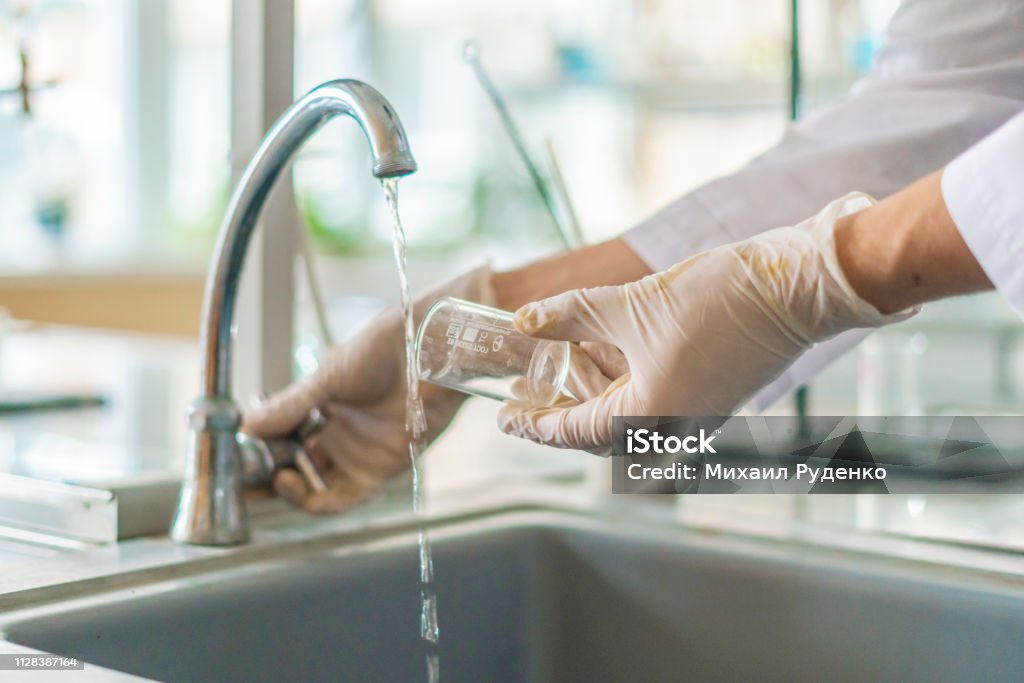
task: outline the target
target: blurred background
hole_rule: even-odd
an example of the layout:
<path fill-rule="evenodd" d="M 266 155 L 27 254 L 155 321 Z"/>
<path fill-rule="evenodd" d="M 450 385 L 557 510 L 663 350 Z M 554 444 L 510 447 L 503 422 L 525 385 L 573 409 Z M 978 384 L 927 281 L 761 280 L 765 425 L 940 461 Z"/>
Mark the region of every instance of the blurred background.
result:
<path fill-rule="evenodd" d="M 372 82 L 398 106 L 415 144 L 423 172 L 405 184 L 412 243 L 418 253 L 476 248 L 491 239 L 514 240 L 526 250 L 552 243 L 549 226 L 484 94 L 461 57 L 463 42 L 478 39 L 484 61 L 511 104 L 528 138 L 538 146 L 549 137 L 558 152 L 588 240 L 613 236 L 688 189 L 727 172 L 775 141 L 787 118 L 790 3 L 621 0 L 499 3 L 447 0 L 425 4 L 413 0 L 296 0 L 295 95 L 339 75 Z M 0 122 L 3 224 L 0 246 L 4 267 L 32 269 L 69 261 L 87 264 L 202 259 L 209 247 L 229 192 L 230 2 L 225 0 L 5 0 L 0 3 Z M 378 195 L 369 188 L 363 151 L 349 127 L 333 127 L 297 164 L 295 185 L 304 218 L 323 253 L 344 256 L 372 255 L 383 246 L 389 232 L 380 220 Z M 841 93 L 867 68 L 895 0 L 807 2 L 802 15 L 806 107 Z"/>
<path fill-rule="evenodd" d="M 815 1 L 571 0 L 500 3 L 463 0 L 295 0 L 293 94 L 340 76 L 363 79 L 379 88 L 396 106 L 408 130 L 421 170 L 401 183 L 402 210 L 409 235 L 414 286 L 421 288 L 457 269 L 488 259 L 501 269 L 559 249 L 553 223 L 462 50 L 467 39 L 476 39 L 483 63 L 504 95 L 534 157 L 544 158 L 546 143 L 555 151 L 584 236 L 594 242 L 616 235 L 691 188 L 730 171 L 773 144 L 796 108 L 803 114 L 844 93 L 870 66 L 896 0 L 821 0 Z M 226 0 L 0 0 L 0 305 L 20 319 L 190 336 L 197 334 L 203 275 L 231 185 L 231 3 Z M 996 297 L 938 305 L 913 323 L 878 335 L 816 382 L 816 412 L 1003 410 L 1014 405 L 1020 369 L 1019 324 Z M 294 164 L 294 191 L 302 222 L 312 239 L 332 325 L 340 337 L 398 294 L 388 262 L 390 230 L 381 194 L 367 171 L 366 146 L 355 126 L 337 124 L 314 138 Z M 317 344 L 306 291 L 298 292 L 296 371 L 314 366 Z M 799 65 L 792 50 L 794 21 L 799 29 Z M 798 102 L 792 99 L 795 72 L 801 77 Z M 958 361 L 966 353 L 973 359 L 968 373 Z"/>
<path fill-rule="evenodd" d="M 591 243 L 617 235 L 692 188 L 732 171 L 776 142 L 788 121 L 842 95 L 869 69 L 897 0 L 522 0 L 504 3 L 471 0 L 296 0 L 288 20 L 261 24 L 264 42 L 285 41 L 295 68 L 283 74 L 256 60 L 232 59 L 232 9 L 267 6 L 251 0 L 0 0 L 0 311 L 0 387 L 13 410 L 26 388 L 76 405 L 75 391 L 107 401 L 105 411 L 12 420 L 0 427 L 0 471 L 67 482 L 166 469 L 179 477 L 184 444 L 182 409 L 196 394 L 196 342 L 205 271 L 232 182 L 252 150 L 232 152 L 232 118 L 245 121 L 248 111 L 232 111 L 232 85 L 240 80 L 268 89 L 284 81 L 289 101 L 327 79 L 360 78 L 379 88 L 401 113 L 421 171 L 400 183 L 402 213 L 410 242 L 411 281 L 418 290 L 487 259 L 501 269 L 562 249 L 554 224 L 489 99 L 464 58 L 465 41 L 475 39 L 481 60 L 504 97 L 534 159 L 554 150 L 584 238 Z M 912 320 L 877 333 L 814 380 L 805 397 L 809 412 L 822 415 L 1020 414 L 1024 361 L 1020 322 L 995 294 L 937 303 Z M 325 128 L 300 152 L 291 178 L 300 224 L 309 234 L 330 328 L 339 340 L 398 295 L 384 197 L 369 172 L 367 147 L 357 127 L 344 123 Z M 495 404 L 473 400 L 431 452 L 429 467 L 455 483 L 525 471 L 578 469 L 594 459 L 532 446 L 493 430 Z M 849 523 L 959 539 L 1023 547 L 1019 508 L 974 522 L 956 506 L 924 510 L 923 497 L 850 500 Z M 323 348 L 305 279 L 297 276 L 292 374 L 310 372 Z M 685 514 L 727 513 L 687 500 Z M 786 396 L 771 412 L 793 413 L 798 403 Z M 261 336 L 242 321 L 240 338 L 248 344 Z M 780 502 L 806 511 L 824 502 Z M 172 502 L 177 481 L 166 486 Z"/>

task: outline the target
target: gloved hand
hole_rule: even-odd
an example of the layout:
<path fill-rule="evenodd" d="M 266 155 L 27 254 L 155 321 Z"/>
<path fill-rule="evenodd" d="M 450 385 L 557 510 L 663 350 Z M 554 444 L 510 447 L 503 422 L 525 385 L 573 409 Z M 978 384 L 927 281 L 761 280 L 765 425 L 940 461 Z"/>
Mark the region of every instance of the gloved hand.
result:
<path fill-rule="evenodd" d="M 744 405 L 757 391 L 778 376 L 810 346 L 851 328 L 880 326 L 909 317 L 916 309 L 885 316 L 855 293 L 839 266 L 833 233 L 835 221 L 874 203 L 868 196 L 856 192 L 831 203 L 816 216 L 796 226 L 771 230 L 748 240 L 708 250 L 667 270 L 624 285 L 571 291 L 518 309 L 515 323 L 525 334 L 552 339 L 598 342 L 617 346 L 629 367 L 591 355 L 604 370 L 606 386 L 598 397 L 583 402 L 567 400 L 541 410 L 510 401 L 498 415 L 502 431 L 551 446 L 605 452 L 611 445 L 612 416 L 730 416 Z"/>
<path fill-rule="evenodd" d="M 402 311 L 395 307 L 379 314 L 358 335 L 332 349 L 316 372 L 244 413 L 242 430 L 255 436 L 270 437 L 291 434 L 305 421 L 313 407 L 320 408 L 327 420 L 324 427 L 305 441 L 306 449 L 328 485 L 328 491 L 311 493 L 297 471 L 286 468 L 276 474 L 272 488 L 285 499 L 313 514 L 340 512 L 365 500 L 389 479 L 410 466 L 405 419 L 407 389 Z M 490 269 L 484 265 L 440 287 L 414 303 L 414 315 L 417 325 L 433 302 L 446 295 L 494 305 Z M 428 383 L 419 384 L 427 420 L 426 438 L 428 443 L 446 427 L 465 398 L 463 394 Z"/>

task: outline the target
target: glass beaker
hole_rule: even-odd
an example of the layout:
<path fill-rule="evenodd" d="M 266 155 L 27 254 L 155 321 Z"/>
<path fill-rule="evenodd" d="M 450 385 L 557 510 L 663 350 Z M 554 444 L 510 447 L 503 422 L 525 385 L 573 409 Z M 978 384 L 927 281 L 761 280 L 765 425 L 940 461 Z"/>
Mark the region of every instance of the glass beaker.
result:
<path fill-rule="evenodd" d="M 433 304 L 419 326 L 414 349 L 418 374 L 421 379 L 466 393 L 502 401 L 512 399 L 525 400 L 537 406 L 551 405 L 561 394 L 569 372 L 570 347 L 568 342 L 532 338 L 516 331 L 512 313 L 447 296 Z M 517 391 L 512 386 L 518 382 Z"/>

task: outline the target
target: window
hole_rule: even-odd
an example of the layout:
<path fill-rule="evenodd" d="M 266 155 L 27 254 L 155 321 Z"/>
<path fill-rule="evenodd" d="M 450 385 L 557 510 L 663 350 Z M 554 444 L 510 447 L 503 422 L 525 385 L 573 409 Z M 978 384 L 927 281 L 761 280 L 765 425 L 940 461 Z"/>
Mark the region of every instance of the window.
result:
<path fill-rule="evenodd" d="M 544 167 L 546 139 L 554 147 L 587 239 L 599 240 L 616 234 L 687 189 L 735 167 L 777 139 L 785 123 L 787 19 L 782 6 L 774 3 L 701 3 L 531 2 L 499 6 L 453 1 L 426 4 L 405 0 L 372 3 L 299 0 L 297 7 L 297 90 L 339 75 L 354 75 L 375 84 L 391 99 L 406 123 L 422 172 L 401 183 L 413 248 L 423 251 L 473 242 L 519 244 L 525 249 L 557 245 L 554 229 L 491 105 L 462 56 L 465 41 L 476 40 L 483 63 L 507 101 L 534 157 Z M 368 220 L 367 198 L 376 199 L 365 173 L 363 151 L 343 147 L 344 142 L 358 143 L 352 130 L 323 135 L 297 165 L 297 189 L 301 205 L 323 248 L 343 253 L 373 247 L 356 234 Z M 375 225 L 377 248 L 384 247 L 387 226 Z"/>
<path fill-rule="evenodd" d="M 391 99 L 407 124 L 422 171 L 402 186 L 414 255 L 501 244 L 512 259 L 557 244 L 552 223 L 461 50 L 466 39 L 476 39 L 485 66 L 507 101 L 538 164 L 546 171 L 545 141 L 551 141 L 586 236 L 593 241 L 616 234 L 688 189 L 730 170 L 775 141 L 785 124 L 788 81 L 789 3 L 660 1 L 637 4 L 581 0 L 485 5 L 459 0 L 424 3 L 412 0 L 296 0 L 296 95 L 331 77 L 356 77 L 374 84 Z M 230 0 L 1 0 L 0 22 L 0 264 L 24 267 L 58 258 L 101 261 L 123 255 L 203 255 L 209 247 L 229 194 Z M 357 130 L 334 125 L 317 137 L 296 163 L 298 203 L 321 251 L 351 257 L 383 250 L 387 236 Z M 894 0 L 802 4 L 807 106 L 842 92 L 867 66 Z M 31 115 L 24 113 L 18 86 L 28 85 Z"/>
<path fill-rule="evenodd" d="M 204 252 L 225 202 L 228 180 L 228 0 L 63 0 L 8 0 L 0 3 L 0 174 L 0 264 L 12 268 L 68 261 L 101 261 L 124 253 L 163 254 L 169 248 L 186 250 L 198 243 Z"/>

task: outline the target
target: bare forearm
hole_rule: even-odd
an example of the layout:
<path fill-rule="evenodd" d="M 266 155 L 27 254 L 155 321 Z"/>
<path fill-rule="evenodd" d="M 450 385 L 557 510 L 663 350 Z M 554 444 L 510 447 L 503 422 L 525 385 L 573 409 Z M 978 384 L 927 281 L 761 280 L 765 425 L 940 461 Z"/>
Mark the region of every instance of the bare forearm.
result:
<path fill-rule="evenodd" d="M 524 304 L 546 298 L 572 289 L 621 284 L 639 279 L 651 273 L 650 269 L 622 239 L 615 239 L 574 251 L 566 252 L 549 259 L 537 262 L 515 270 L 496 274 L 493 280 L 499 307 L 508 310 L 515 310 Z"/>
<path fill-rule="evenodd" d="M 890 313 L 933 300 L 992 289 L 992 285 L 965 243 L 947 210 L 941 194 L 941 171 L 925 177 L 876 205 L 838 221 L 835 229 L 836 247 L 841 267 L 857 293 L 884 313 Z M 622 239 L 616 239 L 495 275 L 494 283 L 499 306 L 507 310 L 572 289 L 621 284 L 639 279 L 651 273 L 650 269 Z"/>
<path fill-rule="evenodd" d="M 925 177 L 876 205 L 838 221 L 835 228 L 836 248 L 840 264 L 850 283 L 860 296 L 885 313 L 892 313 L 919 304 L 947 297 L 992 289 L 992 285 L 965 243 L 947 210 L 942 196 L 940 171 Z"/>

